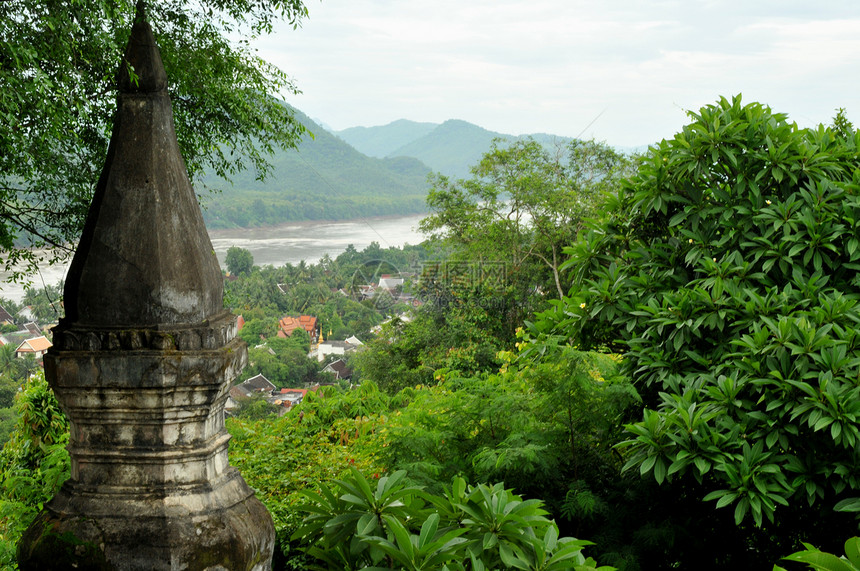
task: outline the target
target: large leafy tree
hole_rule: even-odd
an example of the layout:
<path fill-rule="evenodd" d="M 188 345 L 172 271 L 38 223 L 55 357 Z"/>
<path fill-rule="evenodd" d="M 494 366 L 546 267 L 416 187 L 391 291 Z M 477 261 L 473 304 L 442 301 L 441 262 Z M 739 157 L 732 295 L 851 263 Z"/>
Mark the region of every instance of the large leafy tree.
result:
<path fill-rule="evenodd" d="M 0 133 L 0 252 L 8 269 L 18 262 L 31 271 L 38 262 L 55 261 L 67 255 L 78 235 L 105 156 L 115 104 L 114 79 L 136 10 L 132 0 L 6 0 L 0 3 L 0 117 L 4 126 Z M 303 129 L 279 97 L 297 91 L 288 75 L 258 57 L 249 40 L 272 31 L 276 21 L 284 20 L 296 26 L 308 14 L 301 0 L 162 0 L 146 7 L 167 70 L 180 147 L 192 177 L 205 170 L 223 177 L 249 167 L 262 176 L 267 172 L 266 154 L 276 147 L 286 148 L 294 144 Z M 47 253 L 37 253 L 27 247 L 48 249 Z"/>
<path fill-rule="evenodd" d="M 598 198 L 631 172 L 629 159 L 604 144 L 591 141 L 572 140 L 567 146 L 551 150 L 531 138 L 509 143 L 496 139 L 491 148 L 471 170 L 472 178 L 455 181 L 438 174 L 433 176 L 427 202 L 431 214 L 420 222 L 421 231 L 453 244 L 468 260 L 500 264 L 512 282 L 519 281 L 528 289 L 541 285 L 561 297 L 566 290 L 558 271 L 564 260 L 563 247 L 573 241 L 583 220 L 594 213 Z M 536 273 L 550 276 L 546 284 L 536 284 Z"/>
<path fill-rule="evenodd" d="M 850 498 L 860 495 L 860 365 L 857 326 L 860 321 L 860 189 L 859 134 L 849 127 L 800 129 L 783 115 L 757 103 L 743 105 L 740 96 L 702 108 L 679 134 L 650 149 L 636 176 L 609 200 L 606 220 L 593 226 L 569 253 L 574 287 L 566 298 L 534 325 L 533 333 L 566 337 L 583 347 L 604 347 L 624 354 L 625 365 L 647 406 L 641 421 L 628 426 L 627 465 L 659 481 L 686 482 L 719 507 L 732 506 L 737 525 L 766 525 L 771 537 L 791 541 L 808 534 L 842 538 L 841 530 L 850 520 L 833 508 L 857 506 Z"/>
<path fill-rule="evenodd" d="M 226 262 L 227 268 L 231 275 L 237 276 L 243 274 L 249 274 L 252 270 L 254 261 L 252 253 L 248 250 L 240 247 L 232 246 L 227 251 L 225 262 Z"/>

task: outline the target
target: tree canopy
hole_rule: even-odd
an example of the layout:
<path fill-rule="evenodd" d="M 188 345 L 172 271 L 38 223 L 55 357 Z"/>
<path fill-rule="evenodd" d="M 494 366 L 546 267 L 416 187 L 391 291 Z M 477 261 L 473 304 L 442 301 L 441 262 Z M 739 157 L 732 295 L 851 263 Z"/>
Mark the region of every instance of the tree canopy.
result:
<path fill-rule="evenodd" d="M 231 275 L 237 276 L 243 274 L 249 274 L 253 268 L 254 262 L 252 253 L 246 249 L 234 246 L 231 246 L 227 251 L 225 262 L 228 270 Z"/>
<path fill-rule="evenodd" d="M 133 0 L 58 1 L 8 0 L 0 3 L 0 116 L 5 126 L 0 135 L 0 253 L 8 270 L 17 262 L 32 271 L 39 261 L 55 261 L 69 254 L 69 246 L 75 244 L 106 154 L 116 101 L 113 81 L 127 41 L 135 9 Z M 280 97 L 297 91 L 291 79 L 282 71 L 262 60 L 251 46 L 250 39 L 271 32 L 276 21 L 284 20 L 296 27 L 308 13 L 301 0 L 166 0 L 146 7 L 168 76 L 179 144 L 192 178 L 205 170 L 223 177 L 251 168 L 261 177 L 269 170 L 265 156 L 275 148 L 293 147 L 303 129 Z M 46 248 L 42 254 L 27 248 Z"/>
<path fill-rule="evenodd" d="M 647 406 L 641 421 L 628 426 L 627 465 L 662 482 L 672 479 L 697 483 L 705 500 L 716 500 L 716 507 L 733 506 L 736 522 L 771 523 L 786 540 L 799 531 L 789 522 L 816 521 L 816 530 L 799 528 L 806 533 L 836 536 L 847 520 L 832 509 L 858 505 L 850 499 L 860 494 L 860 393 L 857 325 L 860 321 L 860 169 L 857 164 L 860 135 L 852 127 L 800 129 L 785 116 L 757 103 L 742 104 L 740 96 L 701 108 L 679 134 L 648 150 L 635 177 L 608 200 L 606 220 L 594 225 L 568 253 L 574 285 L 570 293 L 532 327 L 536 335 L 560 335 L 585 348 L 607 348 L 624 354 L 625 367 Z"/>
<path fill-rule="evenodd" d="M 439 174 L 433 175 L 427 201 L 431 214 L 421 221 L 420 228 L 424 233 L 448 240 L 468 258 L 503 264 L 505 273 L 514 281 L 526 282 L 527 290 L 539 285 L 556 292 L 560 298 L 566 289 L 561 282 L 558 270 L 564 259 L 562 247 L 574 241 L 582 220 L 594 214 L 597 198 L 630 172 L 630 160 L 601 142 L 575 140 L 553 152 L 536 140 L 526 139 L 507 144 L 501 140 L 494 141 L 491 148 L 471 170 L 473 178 L 455 181 Z M 537 283 L 536 272 L 550 275 L 547 284 Z"/>

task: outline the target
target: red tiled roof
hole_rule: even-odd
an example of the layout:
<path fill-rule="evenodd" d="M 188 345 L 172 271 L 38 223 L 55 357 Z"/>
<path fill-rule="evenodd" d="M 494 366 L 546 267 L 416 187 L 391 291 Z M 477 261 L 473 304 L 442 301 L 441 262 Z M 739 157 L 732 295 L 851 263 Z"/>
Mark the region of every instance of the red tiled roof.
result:
<path fill-rule="evenodd" d="M 289 336 L 296 329 L 301 328 L 308 332 L 311 336 L 315 333 L 317 321 L 317 318 L 312 316 L 303 315 L 298 318 L 288 316 L 283 318 L 279 322 L 279 329 Z"/>
<path fill-rule="evenodd" d="M 296 393 L 300 393 L 303 397 L 307 394 L 308 390 L 306 389 L 287 388 L 283 388 L 280 390 L 280 394 Z"/>
<path fill-rule="evenodd" d="M 28 339 L 21 343 L 21 345 L 17 348 L 16 352 L 38 352 L 45 351 L 52 346 L 52 343 L 44 336 Z"/>

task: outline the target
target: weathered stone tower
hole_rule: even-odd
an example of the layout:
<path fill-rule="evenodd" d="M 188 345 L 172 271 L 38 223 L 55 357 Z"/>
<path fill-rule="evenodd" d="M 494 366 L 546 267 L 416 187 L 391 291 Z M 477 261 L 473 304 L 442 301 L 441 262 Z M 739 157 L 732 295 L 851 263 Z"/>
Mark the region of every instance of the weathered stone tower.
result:
<path fill-rule="evenodd" d="M 118 75 L 118 108 L 108 155 L 64 289 L 66 316 L 54 331 L 54 345 L 45 358 L 46 376 L 70 420 L 71 477 L 28 530 L 18 547 L 21 570 L 91 569 L 132 570 L 269 570 L 275 538 L 271 517 L 227 459 L 228 440 L 223 411 L 228 388 L 247 360 L 246 346 L 236 338 L 236 319 L 222 308 L 223 281 L 178 147 L 164 69 L 141 3 Z"/>

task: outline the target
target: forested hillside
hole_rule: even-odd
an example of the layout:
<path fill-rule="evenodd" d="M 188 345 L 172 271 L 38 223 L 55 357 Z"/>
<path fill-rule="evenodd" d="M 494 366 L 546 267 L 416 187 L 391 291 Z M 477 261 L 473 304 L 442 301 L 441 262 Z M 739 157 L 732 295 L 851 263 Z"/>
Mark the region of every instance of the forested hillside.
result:
<path fill-rule="evenodd" d="M 469 178 L 470 170 L 491 147 L 494 140 L 501 139 L 512 142 L 529 138 L 539 142 L 552 152 L 559 152 L 570 139 L 541 134 L 525 137 L 515 137 L 493 132 L 464 121 L 450 120 L 439 125 L 400 120 L 382 127 L 356 127 L 332 134 L 298 111 L 294 115 L 308 130 L 295 150 L 275 150 L 271 161 L 273 174 L 264 181 L 257 180 L 252 171 L 243 171 L 232 175 L 232 184 L 211 176 L 203 178 L 203 184 L 214 192 L 200 192 L 205 222 L 210 229 L 272 225 L 299 220 L 338 220 L 370 216 L 403 215 L 426 212 L 425 198 L 429 188 L 428 177 L 431 171 L 455 178 Z"/>
<path fill-rule="evenodd" d="M 423 212 L 429 168 L 415 158 L 401 157 L 389 159 L 371 158 L 359 152 L 312 121 L 296 110 L 296 117 L 312 134 L 304 134 L 296 150 L 276 150 L 271 158 L 272 174 L 264 181 L 257 180 L 252 172 L 246 171 L 234 174 L 231 185 L 213 177 L 204 178 L 204 183 L 216 193 L 201 193 L 205 221 L 208 228 L 252 227 L 301 220 L 346 219 L 370 216 L 413 214 Z"/>

